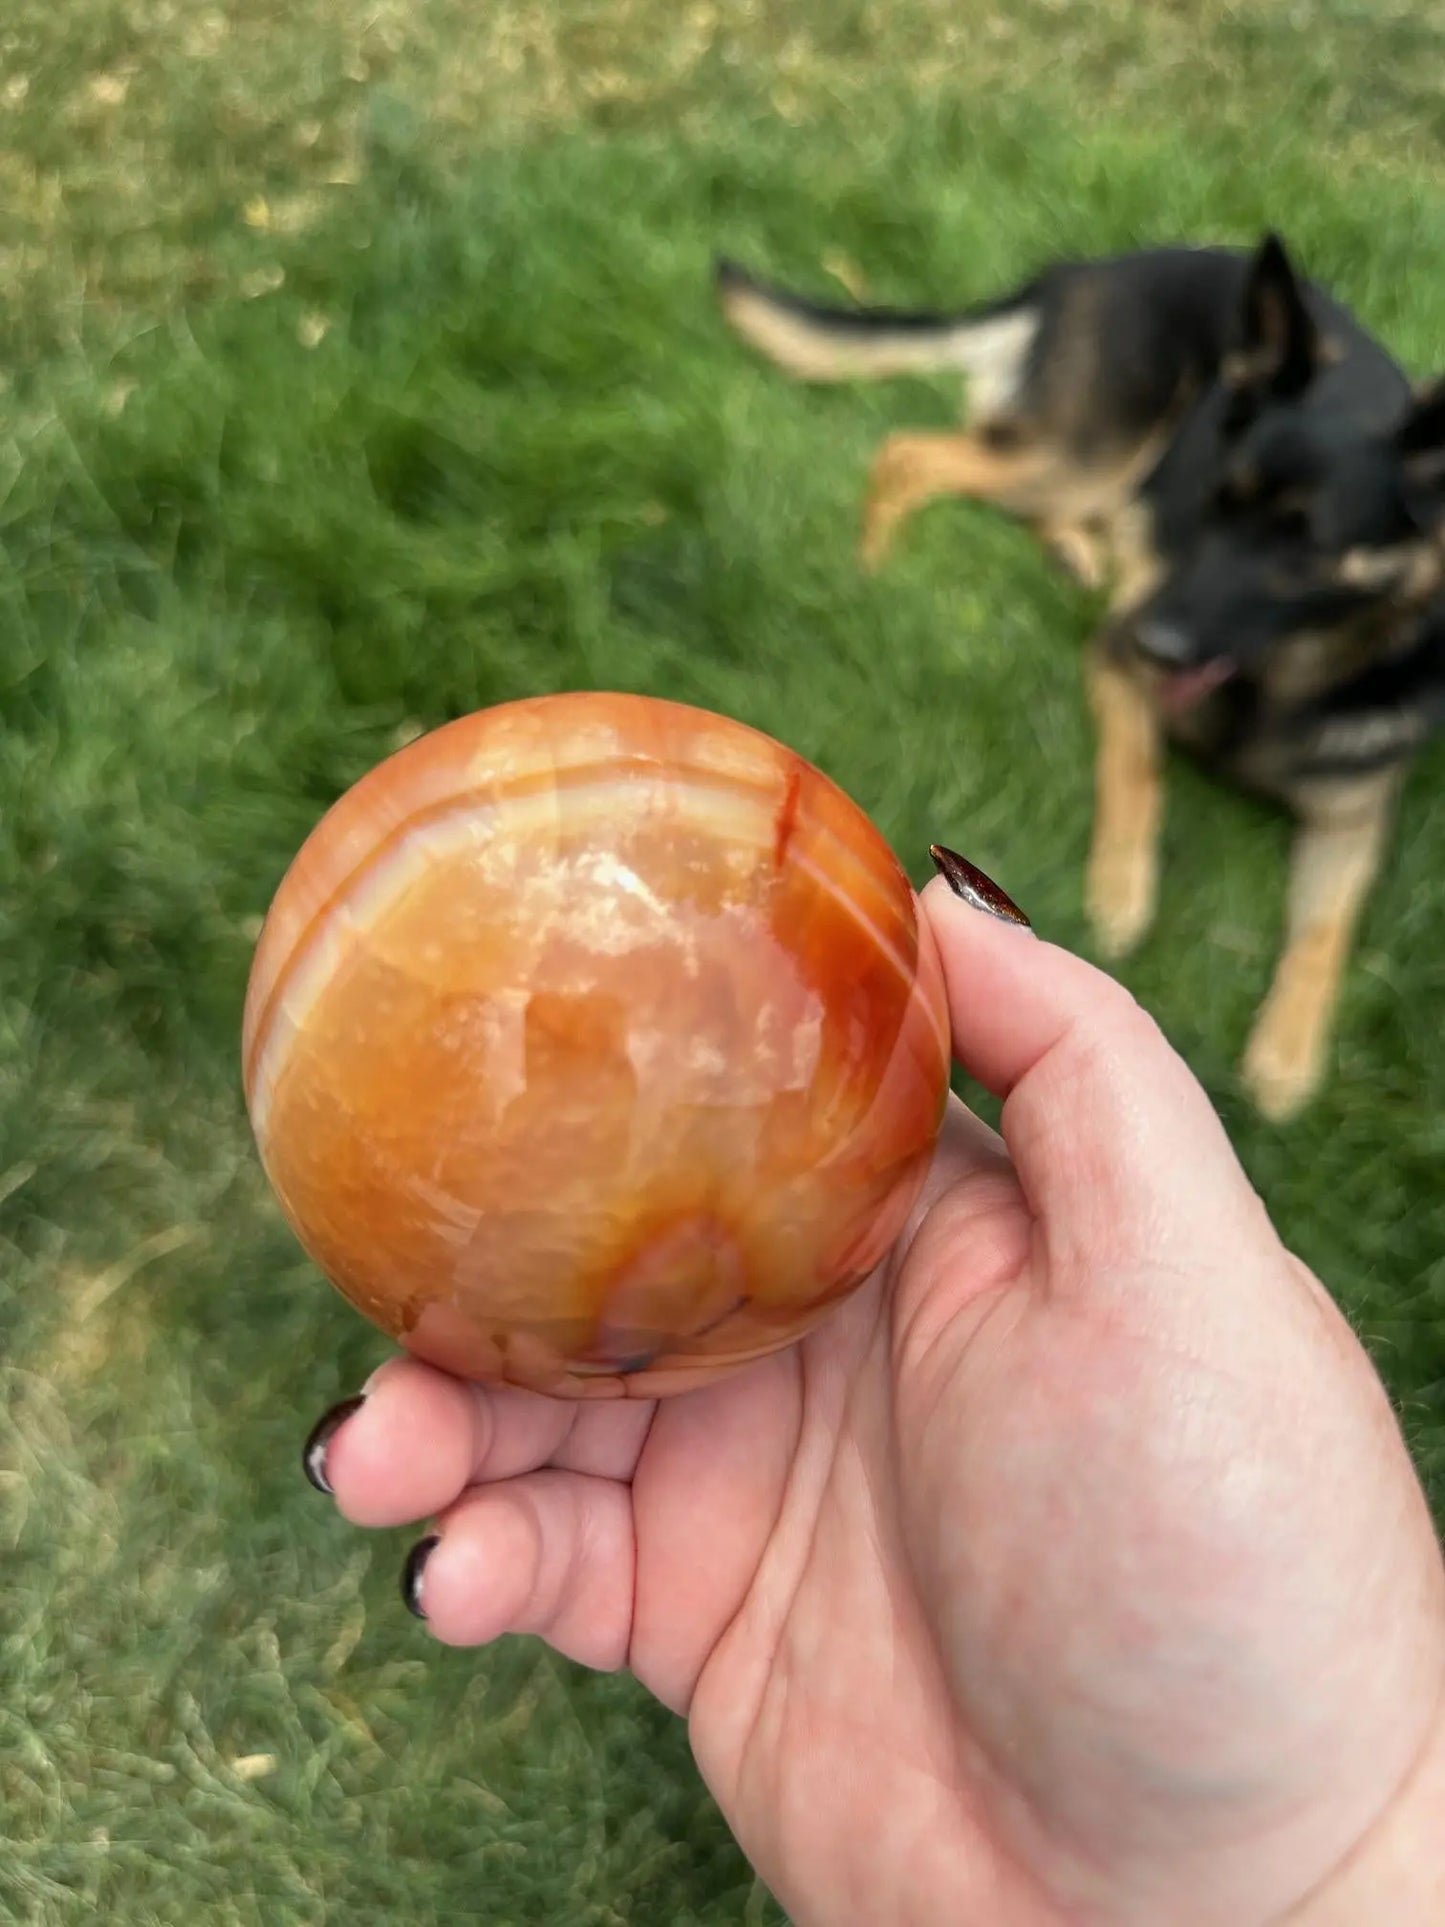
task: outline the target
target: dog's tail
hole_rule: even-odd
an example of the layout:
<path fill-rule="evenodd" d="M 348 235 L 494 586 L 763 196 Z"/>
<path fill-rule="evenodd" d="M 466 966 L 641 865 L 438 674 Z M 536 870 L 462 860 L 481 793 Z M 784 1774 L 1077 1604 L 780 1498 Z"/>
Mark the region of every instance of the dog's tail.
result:
<path fill-rule="evenodd" d="M 918 313 L 871 307 L 834 310 L 761 282 L 730 260 L 720 260 L 715 266 L 715 284 L 722 311 L 735 332 L 765 356 L 802 381 L 834 382 L 951 370 L 1013 387 L 1038 324 L 1029 288 L 987 305 L 954 314 Z"/>

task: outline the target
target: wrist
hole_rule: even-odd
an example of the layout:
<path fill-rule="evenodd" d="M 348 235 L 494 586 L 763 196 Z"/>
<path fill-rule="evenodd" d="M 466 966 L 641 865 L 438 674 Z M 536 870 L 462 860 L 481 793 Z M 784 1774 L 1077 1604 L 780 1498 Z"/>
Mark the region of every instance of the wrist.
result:
<path fill-rule="evenodd" d="M 1374 1923 L 1390 1922 L 1390 1927 L 1437 1927 L 1445 1918 L 1445 1711 L 1439 1711 L 1426 1746 L 1397 1794 L 1355 1849 L 1319 1888 L 1281 1923 L 1281 1927 L 1373 1927 Z"/>

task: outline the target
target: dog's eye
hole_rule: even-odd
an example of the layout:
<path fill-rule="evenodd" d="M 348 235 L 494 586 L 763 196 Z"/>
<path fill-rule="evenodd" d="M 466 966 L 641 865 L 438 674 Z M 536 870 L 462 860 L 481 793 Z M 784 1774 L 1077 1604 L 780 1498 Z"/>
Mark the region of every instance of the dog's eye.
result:
<path fill-rule="evenodd" d="M 1221 434 L 1226 442 L 1236 440 L 1253 422 L 1259 410 L 1259 399 L 1252 384 L 1242 383 L 1229 390 L 1221 423 Z"/>
<path fill-rule="evenodd" d="M 1282 539 L 1294 542 L 1306 541 L 1311 533 L 1311 524 L 1308 512 L 1302 505 L 1291 503 L 1280 506 L 1273 510 L 1269 518 L 1272 532 Z"/>
<path fill-rule="evenodd" d="M 1215 494 L 1214 505 L 1216 512 L 1225 520 L 1238 518 L 1252 505 L 1253 494 L 1232 480 L 1227 480 L 1220 485 Z"/>

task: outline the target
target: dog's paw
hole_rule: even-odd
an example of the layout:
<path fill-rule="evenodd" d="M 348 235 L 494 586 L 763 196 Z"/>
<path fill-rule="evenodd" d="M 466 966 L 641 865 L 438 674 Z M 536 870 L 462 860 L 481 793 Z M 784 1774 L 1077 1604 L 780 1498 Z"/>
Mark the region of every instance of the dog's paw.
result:
<path fill-rule="evenodd" d="M 1268 1122 L 1283 1123 L 1295 1118 L 1313 1097 L 1320 1081 L 1323 1055 L 1317 1043 L 1287 1021 L 1287 1015 L 1267 1003 L 1259 1015 L 1240 1066 L 1241 1081 L 1255 1108 Z"/>
<path fill-rule="evenodd" d="M 880 446 L 871 465 L 864 501 L 858 556 L 862 567 L 869 573 L 877 572 L 892 551 L 902 523 L 941 493 L 949 493 L 948 452 L 935 436 L 898 432 L 887 437 Z"/>
<path fill-rule="evenodd" d="M 1097 947 L 1106 958 L 1115 959 L 1125 956 L 1146 936 L 1154 918 L 1156 898 L 1156 876 L 1153 864 L 1144 852 L 1102 852 L 1091 861 L 1087 880 L 1086 909 Z"/>
<path fill-rule="evenodd" d="M 857 551 L 857 560 L 864 573 L 872 575 L 880 571 L 891 553 L 899 517 L 882 511 L 870 503 L 865 510 Z"/>
<path fill-rule="evenodd" d="M 912 508 L 904 451 L 885 449 L 873 469 L 863 506 L 857 556 L 861 567 L 869 574 L 878 572 L 894 548 L 898 530 Z"/>

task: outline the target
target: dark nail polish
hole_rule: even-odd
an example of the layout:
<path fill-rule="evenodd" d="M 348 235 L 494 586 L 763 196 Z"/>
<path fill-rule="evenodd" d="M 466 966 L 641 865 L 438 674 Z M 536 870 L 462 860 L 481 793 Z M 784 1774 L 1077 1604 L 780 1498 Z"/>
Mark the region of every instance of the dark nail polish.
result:
<path fill-rule="evenodd" d="M 364 1395 L 357 1395 L 341 1401 L 328 1410 L 316 1424 L 303 1446 L 302 1463 L 304 1474 L 313 1487 L 325 1496 L 333 1496 L 333 1490 L 325 1469 L 326 1452 L 332 1439 L 342 1424 L 354 1414 L 364 1402 Z"/>
<path fill-rule="evenodd" d="M 937 869 L 955 895 L 972 907 L 986 912 L 1008 922 L 1031 929 L 1031 921 L 1005 893 L 984 873 L 965 859 L 944 846 L 932 844 L 929 852 Z"/>
<path fill-rule="evenodd" d="M 411 1549 L 404 1564 L 401 1577 L 401 1591 L 403 1600 L 408 1610 L 419 1619 L 426 1620 L 426 1614 L 421 1603 L 421 1588 L 425 1567 L 432 1552 L 440 1541 L 438 1534 L 431 1534 L 418 1541 Z"/>

